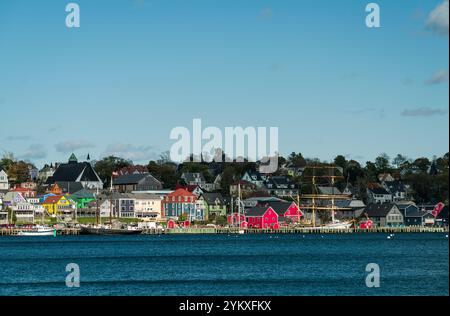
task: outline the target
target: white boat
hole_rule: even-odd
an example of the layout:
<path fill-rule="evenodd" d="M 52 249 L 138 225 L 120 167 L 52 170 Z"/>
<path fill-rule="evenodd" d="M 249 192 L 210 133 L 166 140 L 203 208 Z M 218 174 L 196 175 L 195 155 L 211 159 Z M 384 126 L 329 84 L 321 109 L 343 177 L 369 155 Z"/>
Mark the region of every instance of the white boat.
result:
<path fill-rule="evenodd" d="M 26 229 L 22 230 L 17 234 L 20 236 L 54 236 L 56 235 L 56 231 L 54 228 L 45 226 L 37 225 L 30 229 Z"/>
<path fill-rule="evenodd" d="M 328 224 L 326 224 L 322 226 L 320 226 L 321 228 L 336 229 L 347 229 L 351 228 L 352 224 L 352 221 L 342 222 L 341 222 L 338 220 L 334 220 L 334 221 Z"/>

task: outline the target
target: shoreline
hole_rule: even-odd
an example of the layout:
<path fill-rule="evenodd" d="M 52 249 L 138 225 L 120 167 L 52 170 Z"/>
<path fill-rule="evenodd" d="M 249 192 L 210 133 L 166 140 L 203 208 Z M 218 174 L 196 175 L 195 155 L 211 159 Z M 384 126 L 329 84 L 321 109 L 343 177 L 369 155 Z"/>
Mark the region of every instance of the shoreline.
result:
<path fill-rule="evenodd" d="M 168 229 L 164 230 L 160 229 L 144 229 L 140 235 L 160 235 L 167 234 L 174 235 L 197 234 L 234 234 L 238 235 L 257 234 L 274 234 L 278 235 L 283 234 L 363 234 L 370 234 L 379 233 L 383 234 L 408 233 L 448 233 L 450 229 L 441 227 L 421 227 L 409 226 L 407 227 L 376 227 L 369 229 L 352 228 L 348 229 L 312 228 L 290 228 L 268 229 L 246 229 L 240 230 L 237 228 L 206 228 Z M 64 229 L 57 230 L 57 236 L 80 235 L 80 229 L 76 228 L 64 228 Z M 15 229 L 0 229 L 0 236 L 17 236 L 21 229 L 13 228 Z"/>

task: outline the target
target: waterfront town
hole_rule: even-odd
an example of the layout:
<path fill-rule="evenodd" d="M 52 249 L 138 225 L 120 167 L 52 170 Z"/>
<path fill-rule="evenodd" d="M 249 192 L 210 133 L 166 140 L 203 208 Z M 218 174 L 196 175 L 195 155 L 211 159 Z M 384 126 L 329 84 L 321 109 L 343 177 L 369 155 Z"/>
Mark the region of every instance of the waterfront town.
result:
<path fill-rule="evenodd" d="M 149 229 L 190 229 L 202 227 L 229 228 L 235 227 L 245 230 L 277 230 L 300 227 L 339 227 L 340 223 L 348 223 L 347 228 L 367 230 L 386 227 L 424 227 L 448 229 L 448 153 L 441 157 L 409 159 L 400 155 L 391 160 L 385 153 L 363 166 L 355 160 L 348 160 L 343 156 L 338 156 L 331 162 L 322 162 L 317 159 L 306 159 L 299 153 L 292 153 L 288 158 L 280 157 L 278 170 L 272 174 L 258 173 L 258 164 L 251 162 L 202 163 L 192 162 L 177 164 L 162 156 L 159 161 L 150 161 L 148 165 L 139 165 L 127 160 L 111 156 L 98 161 L 92 161 L 88 153 L 81 161 L 74 153 L 64 162 L 47 164 L 39 170 L 31 163 L 5 156 L 0 162 L 0 225 L 4 229 L 42 224 L 75 227 L 80 224 L 91 225 L 114 221 Z"/>

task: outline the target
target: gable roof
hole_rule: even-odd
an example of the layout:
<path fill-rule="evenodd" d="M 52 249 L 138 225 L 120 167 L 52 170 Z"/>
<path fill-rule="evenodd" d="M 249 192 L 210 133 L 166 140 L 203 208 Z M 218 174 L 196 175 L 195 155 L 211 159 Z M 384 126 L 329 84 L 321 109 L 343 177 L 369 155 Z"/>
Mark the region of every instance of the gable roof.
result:
<path fill-rule="evenodd" d="M 54 172 L 53 176 L 48 178 L 46 184 L 52 184 L 55 182 L 76 182 L 83 181 L 98 182 L 102 182 L 89 162 L 80 162 L 82 163 L 74 162 L 64 164 L 60 164 Z"/>
<path fill-rule="evenodd" d="M 213 193 L 205 192 L 200 195 L 202 196 L 205 201 L 208 205 L 212 205 L 216 203 L 216 200 L 218 200 L 221 205 L 225 204 L 225 202 L 221 193 Z"/>
<path fill-rule="evenodd" d="M 184 189 L 180 188 L 169 194 L 168 193 L 167 197 L 187 196 L 192 197 L 196 197 L 195 195 L 188 191 Z"/>
<path fill-rule="evenodd" d="M 278 201 L 269 201 L 265 202 L 259 204 L 262 206 L 266 207 L 270 207 L 280 216 L 281 216 L 286 213 L 286 212 L 292 204 L 294 202 Z"/>
<path fill-rule="evenodd" d="M 252 208 L 247 210 L 245 213 L 246 216 L 257 217 L 263 216 L 269 209 L 274 210 L 270 207 L 254 207 Z M 278 213 L 277 214 L 278 216 Z"/>
<path fill-rule="evenodd" d="M 183 173 L 181 177 L 188 183 L 191 182 L 205 182 L 205 181 L 204 177 L 202 173 L 185 173 L 187 172 Z"/>
<path fill-rule="evenodd" d="M 49 196 L 44 200 L 43 204 L 54 204 L 58 202 L 63 196 L 61 195 L 52 195 L 54 196 Z"/>
<path fill-rule="evenodd" d="M 83 189 L 83 185 L 79 182 L 71 181 L 58 181 L 54 183 L 61 189 L 62 193 L 66 193 L 71 194 L 79 191 Z"/>
<path fill-rule="evenodd" d="M 402 192 L 406 192 L 406 188 L 402 181 L 398 180 L 393 180 L 395 181 L 384 181 L 384 183 L 390 193 Z"/>
<path fill-rule="evenodd" d="M 411 208 L 411 210 L 406 211 L 404 215 L 404 216 L 408 218 L 409 217 L 422 217 L 427 215 L 429 214 L 432 218 L 433 216 L 430 211 L 423 210 L 416 208 Z"/>
<path fill-rule="evenodd" d="M 153 183 L 155 187 L 162 188 L 162 183 L 151 174 L 149 173 L 137 173 L 135 174 L 130 174 L 122 175 L 114 179 L 113 180 L 113 185 L 136 185 L 141 183 L 142 182 L 149 182 Z"/>
<path fill-rule="evenodd" d="M 441 211 L 436 218 L 439 219 L 447 219 L 448 221 L 449 215 L 449 207 L 447 204 Z"/>
<path fill-rule="evenodd" d="M 83 189 L 71 194 L 70 198 L 79 199 L 93 199 L 95 198 L 93 193 L 88 190 L 84 189 Z"/>
<path fill-rule="evenodd" d="M 374 188 L 369 188 L 367 189 L 373 193 L 373 194 L 382 195 L 390 195 L 390 193 L 385 189 L 381 187 L 372 187 Z"/>
<path fill-rule="evenodd" d="M 385 203 L 381 204 L 370 204 L 366 206 L 365 211 L 369 217 L 386 217 L 388 213 L 392 210 L 392 208 L 396 207 L 396 205 L 392 203 Z"/>

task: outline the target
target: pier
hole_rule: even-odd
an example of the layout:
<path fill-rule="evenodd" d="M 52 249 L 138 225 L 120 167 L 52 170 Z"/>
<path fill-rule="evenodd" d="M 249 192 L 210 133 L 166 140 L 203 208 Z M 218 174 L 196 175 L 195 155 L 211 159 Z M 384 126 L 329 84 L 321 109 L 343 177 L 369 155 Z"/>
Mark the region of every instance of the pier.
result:
<path fill-rule="evenodd" d="M 20 231 L 24 231 L 24 229 L 16 228 L 1 228 L 0 231 L 0 236 L 18 236 Z M 80 229 L 78 228 L 65 228 L 57 230 L 56 229 L 56 234 L 59 235 L 79 235 L 80 233 Z"/>
<path fill-rule="evenodd" d="M 347 229 L 334 229 L 318 227 L 314 228 L 299 227 L 293 228 L 265 229 L 241 229 L 246 234 L 350 234 L 355 233 L 359 234 L 370 233 L 384 233 L 388 234 L 401 233 L 447 233 L 449 232 L 448 228 L 440 227 L 431 227 L 409 226 L 407 227 L 374 227 L 370 229 L 351 228 Z M 239 234 L 240 230 L 237 228 L 217 228 L 207 227 L 205 228 L 194 228 L 157 229 L 144 229 L 141 235 L 181 234 Z M 80 235 L 80 228 L 64 228 L 56 231 L 58 236 Z M 16 228 L 0 228 L 0 236 L 17 236 L 22 229 Z"/>

